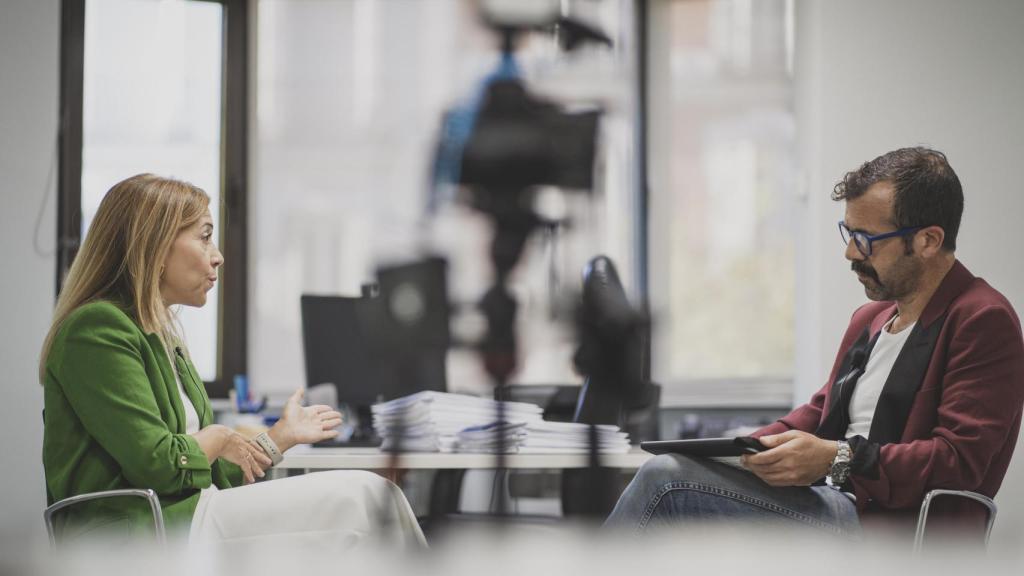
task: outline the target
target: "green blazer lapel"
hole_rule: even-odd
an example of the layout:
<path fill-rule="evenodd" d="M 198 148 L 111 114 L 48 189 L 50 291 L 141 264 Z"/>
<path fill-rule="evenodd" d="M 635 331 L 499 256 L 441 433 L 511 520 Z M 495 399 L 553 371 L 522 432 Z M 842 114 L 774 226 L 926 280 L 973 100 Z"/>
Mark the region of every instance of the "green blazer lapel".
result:
<path fill-rule="evenodd" d="M 186 425 L 184 406 L 181 401 L 172 367 L 162 340 L 155 334 L 146 334 L 146 339 L 150 346 L 156 359 L 168 396 L 171 406 L 176 418 L 176 429 L 171 432 L 184 434 Z"/>
<path fill-rule="evenodd" d="M 194 408 L 200 419 L 200 429 L 212 423 L 212 413 L 204 385 L 191 363 L 180 348 L 175 348 L 175 362 L 185 393 L 192 403 Z"/>

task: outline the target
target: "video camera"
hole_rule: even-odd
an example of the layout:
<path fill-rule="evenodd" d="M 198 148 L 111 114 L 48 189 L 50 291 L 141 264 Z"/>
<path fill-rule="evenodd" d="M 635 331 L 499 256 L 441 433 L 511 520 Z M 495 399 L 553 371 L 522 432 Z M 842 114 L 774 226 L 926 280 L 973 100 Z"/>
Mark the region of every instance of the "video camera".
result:
<path fill-rule="evenodd" d="M 589 189 L 592 185 L 599 111 L 567 112 L 556 104 L 541 99 L 529 93 L 519 79 L 496 79 L 488 85 L 475 121 L 474 129 L 464 147 L 459 178 L 461 184 L 496 190 L 519 190 L 538 185 L 550 185 L 566 188 Z"/>
<path fill-rule="evenodd" d="M 496 73 L 486 83 L 471 123 L 472 131 L 464 142 L 458 179 L 461 184 L 494 190 L 520 190 L 539 185 L 549 185 L 563 188 L 589 190 L 592 186 L 598 124 L 601 112 L 595 108 L 583 111 L 568 111 L 564 107 L 531 94 L 520 79 L 513 59 L 515 37 L 529 31 L 553 31 L 565 51 L 571 51 L 587 43 L 611 45 L 611 41 L 604 33 L 582 21 L 558 13 L 558 3 L 552 0 L 482 0 L 481 5 L 482 20 L 502 38 L 504 73 Z"/>

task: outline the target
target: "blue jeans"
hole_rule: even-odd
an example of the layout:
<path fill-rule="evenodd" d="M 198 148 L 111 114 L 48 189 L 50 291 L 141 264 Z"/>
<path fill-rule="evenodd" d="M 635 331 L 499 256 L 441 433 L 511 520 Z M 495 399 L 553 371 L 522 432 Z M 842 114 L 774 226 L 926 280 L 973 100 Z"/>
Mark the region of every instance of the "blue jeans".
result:
<path fill-rule="evenodd" d="M 748 471 L 708 459 L 666 454 L 654 457 L 643 465 L 626 489 L 606 522 L 606 526 L 644 531 L 653 526 L 715 520 L 738 520 L 754 524 L 780 524 L 814 528 L 840 535 L 860 535 L 860 525 L 854 502 L 844 494 L 826 486 L 808 487 L 771 487 Z"/>

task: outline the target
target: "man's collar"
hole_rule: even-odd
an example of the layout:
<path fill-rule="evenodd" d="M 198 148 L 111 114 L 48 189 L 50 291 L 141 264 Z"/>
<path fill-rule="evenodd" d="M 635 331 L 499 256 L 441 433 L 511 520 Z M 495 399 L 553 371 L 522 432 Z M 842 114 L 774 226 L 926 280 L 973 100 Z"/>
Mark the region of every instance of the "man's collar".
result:
<path fill-rule="evenodd" d="M 971 272 L 956 259 L 953 266 L 947 273 L 926 306 L 919 320 L 922 325 L 926 328 L 937 319 L 944 314 L 950 303 L 964 291 L 975 278 Z"/>

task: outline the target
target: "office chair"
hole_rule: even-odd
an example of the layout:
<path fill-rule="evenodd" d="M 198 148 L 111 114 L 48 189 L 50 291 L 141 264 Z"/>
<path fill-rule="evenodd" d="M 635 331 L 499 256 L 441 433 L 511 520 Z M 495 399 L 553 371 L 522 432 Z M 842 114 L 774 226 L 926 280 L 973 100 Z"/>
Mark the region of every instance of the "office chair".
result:
<path fill-rule="evenodd" d="M 648 323 L 646 316 L 635 309 L 629 301 L 614 264 L 607 256 L 596 256 L 584 268 L 580 307 L 578 312 L 579 346 L 574 357 L 577 370 L 586 378 L 580 390 L 573 421 L 588 424 L 612 424 L 636 434 L 632 441 L 657 434 L 657 407 L 661 390 L 646 378 L 647 333 Z M 624 485 L 619 471 L 600 467 L 600 454 L 597 446 L 591 446 L 589 468 L 585 470 L 565 470 L 562 476 L 562 510 L 565 515 L 583 515 L 602 519 L 612 510 Z M 592 433 L 592 443 L 597 441 L 596 433 Z"/>
<path fill-rule="evenodd" d="M 646 407 L 652 396 L 651 385 L 645 377 L 647 320 L 630 304 L 614 264 L 607 256 L 597 256 L 590 261 L 584 270 L 581 305 L 578 317 L 580 344 L 573 359 L 577 368 L 586 378 L 579 396 L 574 421 L 592 424 L 609 424 L 622 425 L 624 410 Z"/>
<path fill-rule="evenodd" d="M 997 507 L 991 498 L 971 491 L 959 490 L 936 489 L 928 492 L 922 502 L 919 512 L 914 541 L 914 552 L 919 554 L 922 549 L 930 510 L 934 499 L 938 497 L 944 497 L 949 496 L 962 498 L 979 503 L 985 507 L 987 513 L 982 542 L 985 547 L 987 545 L 997 512 Z"/>
<path fill-rule="evenodd" d="M 51 548 L 56 548 L 56 530 L 54 520 L 55 514 L 64 509 L 84 502 L 108 498 L 121 497 L 140 497 L 147 500 L 153 517 L 155 537 L 160 545 L 166 543 L 166 534 L 161 504 L 157 495 L 152 489 L 118 489 L 113 490 L 89 493 L 69 497 L 61 500 L 47 507 L 44 511 L 44 521 L 47 531 Z"/>

